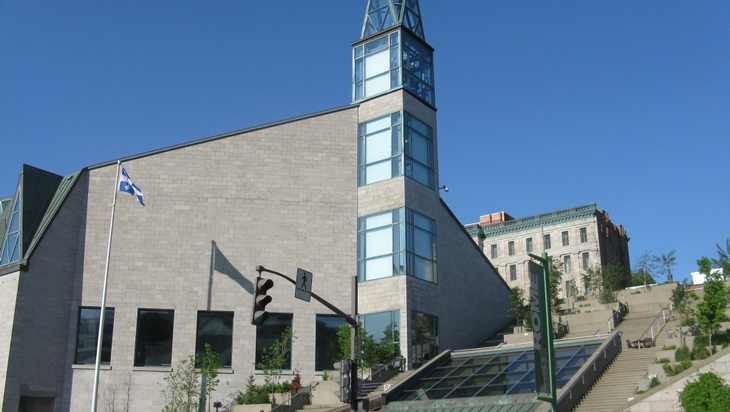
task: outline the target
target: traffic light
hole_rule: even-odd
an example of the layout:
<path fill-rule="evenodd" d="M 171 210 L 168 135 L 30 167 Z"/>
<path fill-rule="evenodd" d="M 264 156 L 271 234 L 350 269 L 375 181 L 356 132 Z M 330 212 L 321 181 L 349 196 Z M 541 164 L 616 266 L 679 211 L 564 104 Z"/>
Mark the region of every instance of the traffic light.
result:
<path fill-rule="evenodd" d="M 272 288 L 274 284 L 272 280 L 259 277 L 257 277 L 254 287 L 254 295 L 252 317 L 251 323 L 254 325 L 261 325 L 269 317 L 269 313 L 265 309 L 266 305 L 272 301 L 272 297 L 267 294 L 267 291 Z"/>
<path fill-rule="evenodd" d="M 339 376 L 335 376 L 335 381 L 339 383 L 339 391 L 334 394 L 340 395 L 339 396 L 340 401 L 344 403 L 350 404 L 352 400 L 352 388 L 351 373 L 352 361 L 348 359 L 344 359 L 334 364 L 334 368 L 339 370 Z"/>

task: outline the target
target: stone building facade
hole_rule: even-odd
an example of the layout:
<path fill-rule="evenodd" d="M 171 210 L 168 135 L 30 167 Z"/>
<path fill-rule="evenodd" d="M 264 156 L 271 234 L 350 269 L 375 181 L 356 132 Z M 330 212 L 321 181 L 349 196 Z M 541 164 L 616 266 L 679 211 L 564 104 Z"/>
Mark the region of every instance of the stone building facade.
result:
<path fill-rule="evenodd" d="M 628 246 L 629 239 L 623 226 L 610 221 L 608 212 L 598 209 L 594 203 L 520 218 L 515 218 L 504 212 L 481 216 L 480 222 L 467 225 L 465 227 L 479 247 L 497 269 L 504 280 L 512 287 L 518 286 L 523 290 L 528 290 L 530 282 L 528 266 L 530 260 L 529 253 L 539 255 L 544 252 L 562 264 L 564 274 L 560 294 L 562 298 L 585 295 L 593 292 L 590 284 L 584 277 L 587 268 L 602 268 L 609 264 L 620 265 L 623 270 L 620 285 L 630 286 L 631 273 Z"/>
<path fill-rule="evenodd" d="M 223 360 L 219 387 L 211 400 L 225 402 L 244 388 L 249 375 L 263 380 L 263 372 L 256 367 L 263 351 L 289 326 L 297 337 L 283 379 L 290 379 L 297 371 L 305 383 L 332 369 L 331 344 L 342 320 L 320 303 L 294 299 L 294 286 L 273 275 L 272 301 L 266 308 L 272 315 L 262 326 L 252 326 L 252 295 L 258 264 L 293 277 L 300 267 L 313 273 L 312 291 L 344 311 L 350 312 L 353 277 L 358 276 L 358 318 L 375 340 L 392 339 L 412 369 L 441 351 L 476 346 L 508 321 L 508 287 L 439 195 L 436 114 L 433 83 L 432 49 L 425 41 L 418 2 L 369 1 L 361 39 L 353 45 L 353 102 L 342 107 L 122 158 L 121 165 L 144 193 L 145 207 L 123 192 L 111 197 L 118 184 L 118 161 L 94 164 L 65 177 L 24 165 L 16 193 L 0 200 L 0 312 L 0 411 L 75 411 L 88 409 L 91 402 L 107 252 L 111 240 L 98 397 L 116 393 L 118 406 L 128 401 L 134 411 L 161 410 L 164 379 L 181 360 L 210 344 Z"/>

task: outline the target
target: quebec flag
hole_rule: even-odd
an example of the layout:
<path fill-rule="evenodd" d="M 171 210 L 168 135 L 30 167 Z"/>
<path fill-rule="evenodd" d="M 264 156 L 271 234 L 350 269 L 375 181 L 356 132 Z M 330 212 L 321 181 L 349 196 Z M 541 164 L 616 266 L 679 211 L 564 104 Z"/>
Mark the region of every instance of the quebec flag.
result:
<path fill-rule="evenodd" d="M 138 186 L 133 183 L 125 169 L 122 166 L 120 180 L 119 191 L 126 192 L 134 196 L 136 196 L 139 203 L 145 206 L 144 201 L 144 196 L 141 190 Z"/>

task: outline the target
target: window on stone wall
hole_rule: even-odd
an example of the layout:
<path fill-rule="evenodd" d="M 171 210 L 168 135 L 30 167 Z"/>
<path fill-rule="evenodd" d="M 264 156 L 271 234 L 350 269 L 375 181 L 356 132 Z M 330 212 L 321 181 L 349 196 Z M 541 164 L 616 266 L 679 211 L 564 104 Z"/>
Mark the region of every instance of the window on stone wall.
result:
<path fill-rule="evenodd" d="M 590 268 L 590 257 L 589 252 L 584 252 L 583 254 L 582 252 L 582 257 L 583 269 L 587 269 Z"/>
<path fill-rule="evenodd" d="M 498 257 L 498 247 L 496 244 L 492 244 L 494 245 L 491 245 L 491 258 L 493 259 L 497 259 Z"/>
<path fill-rule="evenodd" d="M 74 364 L 95 364 L 96 357 L 101 308 L 97 307 L 80 307 L 79 312 L 77 330 L 76 352 Z M 102 350 L 101 363 L 106 364 L 110 364 L 114 323 L 114 308 L 105 308 L 104 329 L 102 340 Z"/>
<path fill-rule="evenodd" d="M 405 274 L 432 282 L 437 282 L 436 241 L 436 224 L 434 220 L 409 209 L 403 208 L 364 217 L 358 219 L 358 280 L 364 281 Z"/>
<path fill-rule="evenodd" d="M 551 248 L 551 239 L 549 234 L 547 234 L 543 236 L 543 239 L 544 249 L 547 249 L 546 250 Z"/>
<path fill-rule="evenodd" d="M 581 243 L 585 243 L 588 241 L 587 236 L 587 228 L 580 228 L 580 237 Z"/>
<path fill-rule="evenodd" d="M 417 368 L 437 355 L 439 351 L 439 324 L 438 317 L 415 311 L 413 311 L 411 321 L 412 325 L 411 330 L 411 361 L 412 367 Z"/>
<path fill-rule="evenodd" d="M 513 241 L 509 241 L 508 244 L 508 252 L 509 256 L 514 256 L 515 254 L 515 242 Z"/>
<path fill-rule="evenodd" d="M 223 368 L 230 368 L 232 364 L 232 333 L 234 312 L 199 311 L 197 321 L 196 350 L 196 355 L 201 358 L 205 356 L 205 345 L 209 344 L 212 351 L 218 353 Z"/>
<path fill-rule="evenodd" d="M 510 281 L 515 281 L 517 280 L 517 276 L 516 265 L 510 265 L 509 267 Z"/>
<path fill-rule="evenodd" d="M 562 234 L 562 245 L 564 246 L 568 246 L 569 244 L 569 232 L 567 231 L 563 231 Z"/>
<path fill-rule="evenodd" d="M 172 357 L 172 349 L 174 318 L 174 310 L 138 309 L 137 326 L 135 346 L 134 366 L 170 366 Z"/>
<path fill-rule="evenodd" d="M 571 272 L 571 256 L 567 255 L 563 257 L 563 269 L 564 273 L 567 273 Z"/>
<path fill-rule="evenodd" d="M 397 347 L 400 343 L 400 313 L 398 309 L 393 311 L 389 311 L 362 315 L 360 316 L 365 334 L 372 337 L 377 344 L 383 341 L 392 341 Z"/>
<path fill-rule="evenodd" d="M 262 324 L 256 326 L 256 347 L 255 358 L 256 368 L 259 369 L 258 365 L 263 362 L 264 349 L 270 350 L 276 341 L 280 340 L 283 334 L 288 327 L 292 327 L 293 323 L 293 314 L 289 313 L 270 313 L 269 318 Z M 290 370 L 292 365 L 291 352 L 290 352 L 285 363 L 281 368 L 285 370 Z"/>
<path fill-rule="evenodd" d="M 533 252 L 533 240 L 531 237 L 526 239 L 526 251 L 529 253 Z"/>
<path fill-rule="evenodd" d="M 333 370 L 335 362 L 339 361 L 338 356 L 338 345 L 337 334 L 341 325 L 346 324 L 345 320 L 339 316 L 335 315 L 316 315 L 316 332 L 315 363 L 315 371 Z"/>

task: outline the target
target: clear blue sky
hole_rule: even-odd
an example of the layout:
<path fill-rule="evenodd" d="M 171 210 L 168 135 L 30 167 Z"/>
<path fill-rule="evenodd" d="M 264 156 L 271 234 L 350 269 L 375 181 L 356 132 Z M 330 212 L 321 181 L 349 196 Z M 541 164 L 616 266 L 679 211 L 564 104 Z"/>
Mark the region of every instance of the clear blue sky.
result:
<path fill-rule="evenodd" d="M 477 222 L 480 215 L 501 211 L 520 217 L 594 202 L 628 230 L 632 261 L 646 250 L 660 255 L 676 248 L 675 279 L 687 278 L 702 255 L 716 257 L 716 244 L 730 237 L 729 197 L 730 156 L 730 1 L 554 1 L 420 0 L 426 39 L 434 47 L 441 181 L 452 189 L 443 197 L 463 224 Z M 348 104 L 351 100 L 351 43 L 359 38 L 367 0 L 266 1 L 36 1 L 0 0 L 0 196 L 12 195 L 23 163 L 64 175 L 90 165 L 219 134 Z M 143 185 L 144 176 L 132 176 L 147 193 L 156 188 Z"/>

